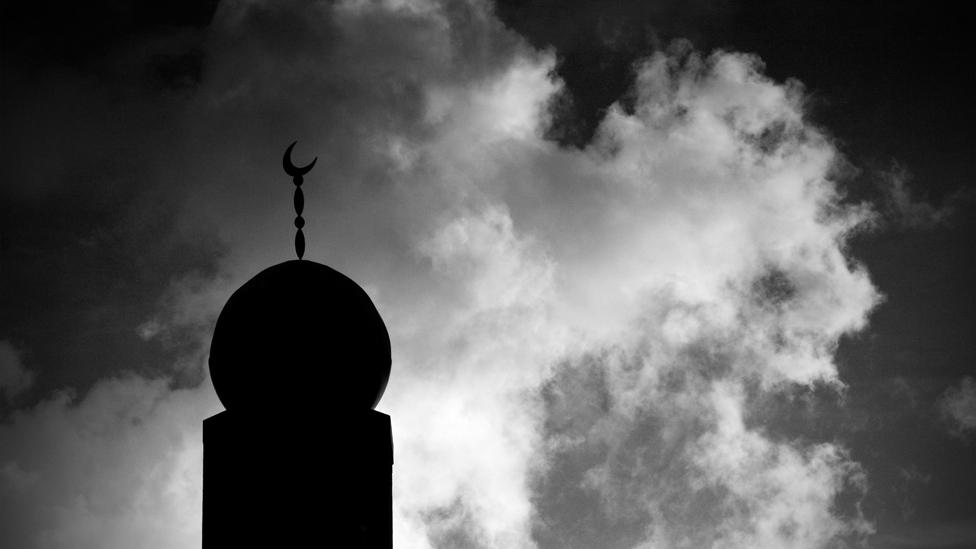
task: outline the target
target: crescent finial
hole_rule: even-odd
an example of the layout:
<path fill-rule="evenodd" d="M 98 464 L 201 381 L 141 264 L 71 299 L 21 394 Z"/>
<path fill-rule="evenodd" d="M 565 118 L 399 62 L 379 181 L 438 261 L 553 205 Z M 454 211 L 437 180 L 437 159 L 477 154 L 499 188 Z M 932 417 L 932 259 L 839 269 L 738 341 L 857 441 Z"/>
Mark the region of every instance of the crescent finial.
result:
<path fill-rule="evenodd" d="M 301 177 L 310 171 L 314 166 L 317 160 L 316 156 L 310 163 L 303 167 L 298 167 L 293 164 L 291 160 L 291 154 L 294 147 L 297 143 L 297 141 L 293 141 L 287 148 L 283 156 L 282 163 L 284 170 L 289 176 L 296 177 Z"/>

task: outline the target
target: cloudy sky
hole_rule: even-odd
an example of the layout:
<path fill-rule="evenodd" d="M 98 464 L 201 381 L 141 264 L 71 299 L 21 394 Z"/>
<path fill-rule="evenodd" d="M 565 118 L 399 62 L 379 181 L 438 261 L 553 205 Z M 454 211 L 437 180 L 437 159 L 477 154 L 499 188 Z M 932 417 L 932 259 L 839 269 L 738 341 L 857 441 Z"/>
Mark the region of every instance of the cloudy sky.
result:
<path fill-rule="evenodd" d="M 971 19 L 932 4 L 698 1 L 294 1 L 242 0 L 127 3 L 98 0 L 86 3 L 3 3 L 0 68 L 0 535 L 10 548 L 181 548 L 199 546 L 201 527 L 201 420 L 221 410 L 205 367 L 213 321 L 230 292 L 266 266 L 292 258 L 292 183 L 280 170 L 280 153 L 296 139 L 295 162 L 319 157 L 306 182 L 306 258 L 332 265 L 368 290 L 391 331 L 394 371 L 379 409 L 392 416 L 395 443 L 394 522 L 396 548 L 959 548 L 976 546 L 976 305 L 971 294 L 974 187 Z M 302 380 L 302 365 L 268 364 L 268 374 Z"/>

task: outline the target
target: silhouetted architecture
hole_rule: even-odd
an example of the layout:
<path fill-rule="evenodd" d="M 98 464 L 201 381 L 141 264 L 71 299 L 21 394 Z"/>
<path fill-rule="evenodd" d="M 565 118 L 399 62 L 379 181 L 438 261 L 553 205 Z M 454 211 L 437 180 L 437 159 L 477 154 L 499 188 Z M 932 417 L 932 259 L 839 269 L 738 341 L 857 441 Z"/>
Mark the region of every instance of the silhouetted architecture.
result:
<path fill-rule="evenodd" d="M 392 545 L 392 436 L 389 416 L 373 410 L 388 384 L 391 361 L 389 336 L 380 315 L 364 290 L 349 278 L 325 265 L 301 259 L 304 254 L 302 178 L 315 163 L 298 169 L 289 161 L 294 142 L 287 150 L 282 163 L 295 184 L 296 233 L 295 246 L 298 259 L 269 267 L 248 281 L 231 296 L 217 320 L 210 351 L 210 371 L 215 390 L 226 410 L 204 421 L 203 549 L 312 546 L 391 549 Z"/>

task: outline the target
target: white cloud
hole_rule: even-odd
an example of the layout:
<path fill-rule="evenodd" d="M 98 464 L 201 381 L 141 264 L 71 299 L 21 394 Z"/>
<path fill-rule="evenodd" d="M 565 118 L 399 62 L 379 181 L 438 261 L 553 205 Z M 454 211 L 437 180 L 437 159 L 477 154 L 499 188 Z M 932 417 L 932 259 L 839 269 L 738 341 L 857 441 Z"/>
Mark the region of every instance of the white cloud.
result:
<path fill-rule="evenodd" d="M 976 379 L 967 376 L 960 381 L 958 385 L 951 387 L 945 391 L 938 404 L 944 416 L 949 422 L 951 432 L 962 437 L 966 437 L 976 432 Z"/>
<path fill-rule="evenodd" d="M 409 428 L 399 434 L 410 445 L 418 428 L 416 459 L 406 448 L 398 459 L 401 487 L 414 498 L 400 500 L 401 509 L 443 509 L 453 527 L 463 527 L 485 547 L 522 546 L 531 542 L 527 524 L 533 513 L 551 518 L 547 500 L 527 508 L 526 481 L 546 472 L 537 435 L 542 427 L 536 400 L 517 398 L 546 380 L 557 364 L 593 359 L 604 372 L 610 408 L 581 438 L 559 438 L 558 451 L 585 454 L 597 443 L 612 447 L 606 461 L 591 468 L 584 484 L 602 495 L 606 512 L 648 516 L 645 543 L 678 548 L 689 532 L 718 546 L 817 547 L 836 539 L 865 537 L 872 529 L 854 510 L 842 516 L 833 503 L 842 492 L 865 490 L 861 471 L 838 445 L 773 440 L 744 422 L 749 398 L 710 398 L 716 386 L 741 395 L 756 382 L 762 390 L 821 381 L 841 385 L 831 356 L 840 336 L 862 328 L 879 297 L 863 269 L 846 256 L 844 242 L 873 215 L 865 206 L 842 206 L 832 176 L 837 150 L 802 117 L 802 88 L 796 83 L 781 85 L 761 76 L 759 62 L 751 56 L 720 53 L 704 59 L 689 50 L 649 59 L 638 73 L 638 104 L 633 114 L 612 108 L 591 148 L 578 154 L 523 135 L 468 147 L 456 140 L 452 121 L 463 121 L 463 135 L 494 135 L 490 120 L 452 112 L 422 149 L 426 177 L 455 192 L 468 208 L 448 207 L 436 215 L 444 221 L 418 247 L 433 262 L 431 276 L 453 275 L 432 294 L 452 296 L 435 307 L 437 321 L 409 332 L 447 334 L 440 342 L 400 340 L 409 350 L 391 387 L 389 409 Z M 680 500 L 714 492 L 709 519 L 681 512 Z M 639 463 L 659 437 L 683 441 L 670 456 L 653 456 L 651 465 Z M 406 484 L 421 457 L 436 460 L 437 477 Z M 504 506 L 467 484 L 475 477 L 520 506 Z M 419 363 L 444 375 L 408 380 Z M 423 419 L 449 409 L 453 425 Z M 682 467 L 688 476 L 666 480 L 669 469 Z M 642 424 L 649 416 L 661 423 L 657 432 Z M 524 71 L 525 59 L 512 61 L 510 71 Z M 454 109 L 476 109 L 473 102 L 456 101 Z M 478 449 L 488 460 L 461 459 Z M 415 495 L 433 491 L 439 496 L 425 500 Z M 526 95 L 526 106 L 540 104 L 538 98 Z M 386 305 L 396 310 L 397 298 L 389 295 Z M 505 420 L 495 425 L 481 414 Z M 618 463 L 638 461 L 621 471 Z"/>
<path fill-rule="evenodd" d="M 118 549 L 137 547 L 175 548 L 199 545 L 201 522 L 201 478 L 202 472 L 201 419 L 219 409 L 208 384 L 196 389 L 171 391 L 166 380 L 148 380 L 130 375 L 101 381 L 79 400 L 67 392 L 58 392 L 29 409 L 16 412 L 0 426 L 0 503 L 3 508 L 4 541 L 12 547 Z"/>
<path fill-rule="evenodd" d="M 839 337 L 862 328 L 879 297 L 865 271 L 845 254 L 845 239 L 872 217 L 864 206 L 842 206 L 831 174 L 837 153 L 832 144 L 802 119 L 802 89 L 795 83 L 780 85 L 762 76 L 758 59 L 720 52 L 704 59 L 680 47 L 676 53 L 656 55 L 644 64 L 638 77 L 638 101 L 633 115 L 615 108 L 600 128 L 599 140 L 574 171 L 585 175 L 560 221 L 572 225 L 586 215 L 586 232 L 560 228 L 539 240 L 550 244 L 557 279 L 567 284 L 559 304 L 580 309 L 573 324 L 593 339 L 585 361 L 598 361 L 604 381 L 582 391 L 597 396 L 605 392 L 609 412 L 569 438 L 558 429 L 550 437 L 559 442 L 554 456 L 573 462 L 574 456 L 606 455 L 582 477 L 585 488 L 600 494 L 604 513 L 620 524 L 643 520 L 647 547 L 819 547 L 837 539 L 862 537 L 872 530 L 855 510 L 841 516 L 833 501 L 844 491 L 863 492 L 860 470 L 838 445 L 773 439 L 745 421 L 752 392 L 823 381 L 840 386 L 832 356 Z"/>
<path fill-rule="evenodd" d="M 717 429 L 700 438 L 692 460 L 702 468 L 704 482 L 715 483 L 726 488 L 721 503 L 728 510 L 718 531 L 714 546 L 747 548 L 822 547 L 841 536 L 849 534 L 864 535 L 874 531 L 863 518 L 843 519 L 833 513 L 833 501 L 847 483 L 855 483 L 860 490 L 865 490 L 863 474 L 835 444 L 819 444 L 805 447 L 771 440 L 757 430 L 746 428 L 742 415 L 745 405 L 741 387 L 726 382 L 713 384 L 708 398 L 717 414 Z"/>
<path fill-rule="evenodd" d="M 530 547 L 531 495 L 527 481 L 539 440 L 530 390 L 537 386 L 561 347 L 561 334 L 549 327 L 552 271 L 544 256 L 533 252 L 531 243 L 517 237 L 506 211 L 493 208 L 465 213 L 445 223 L 418 247 L 433 262 L 429 274 L 442 290 L 430 297 L 443 300 L 404 326 L 390 323 L 398 353 L 394 378 L 383 403 L 393 416 L 397 451 L 395 499 L 401 519 L 399 536 L 404 546 L 424 545 L 424 530 L 466 517 L 462 524 L 476 533 L 480 543 L 492 547 Z M 410 309 L 392 316 L 408 316 Z"/>

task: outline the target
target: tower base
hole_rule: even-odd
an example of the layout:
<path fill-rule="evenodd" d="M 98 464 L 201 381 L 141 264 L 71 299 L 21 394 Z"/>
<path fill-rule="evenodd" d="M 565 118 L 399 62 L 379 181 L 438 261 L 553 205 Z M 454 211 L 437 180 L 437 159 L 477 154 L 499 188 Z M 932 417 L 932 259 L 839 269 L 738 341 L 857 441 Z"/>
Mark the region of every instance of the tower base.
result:
<path fill-rule="evenodd" d="M 254 547 L 300 547 L 323 543 L 327 546 L 369 549 L 392 549 L 392 436 L 390 416 L 373 410 L 358 415 L 309 423 L 283 419 L 257 418 L 225 411 L 204 420 L 203 549 Z"/>

